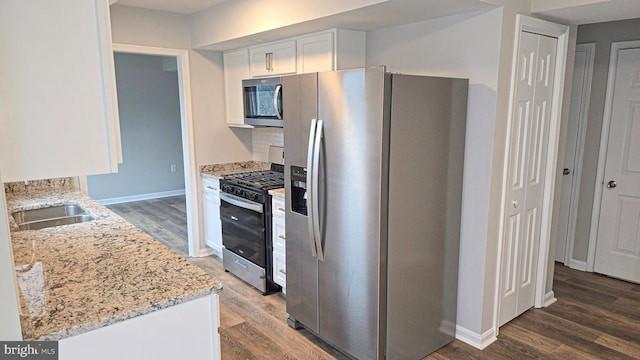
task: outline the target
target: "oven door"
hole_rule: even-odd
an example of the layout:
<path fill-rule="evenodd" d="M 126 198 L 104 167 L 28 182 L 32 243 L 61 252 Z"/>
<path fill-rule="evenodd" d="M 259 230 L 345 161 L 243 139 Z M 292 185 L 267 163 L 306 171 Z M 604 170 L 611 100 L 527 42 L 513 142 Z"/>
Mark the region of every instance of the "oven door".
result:
<path fill-rule="evenodd" d="M 262 267 L 266 267 L 266 239 L 264 211 L 264 205 L 260 203 L 255 202 L 222 192 L 220 194 L 221 203 L 220 208 L 220 214 L 222 225 L 222 234 L 223 244 L 226 249 Z"/>

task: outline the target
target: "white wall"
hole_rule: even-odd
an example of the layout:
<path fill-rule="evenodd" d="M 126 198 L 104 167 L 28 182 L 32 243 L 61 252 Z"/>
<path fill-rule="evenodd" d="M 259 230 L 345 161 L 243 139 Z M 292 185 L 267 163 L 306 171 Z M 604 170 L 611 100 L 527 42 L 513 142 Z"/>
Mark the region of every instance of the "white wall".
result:
<path fill-rule="evenodd" d="M 313 1 L 283 0 L 257 1 L 249 0 L 236 0 L 222 2 L 208 9 L 192 15 L 191 37 L 193 47 L 197 48 L 216 43 L 221 43 L 243 37 L 306 22 L 317 19 L 367 6 L 388 1 L 388 0 Z"/>
<path fill-rule="evenodd" d="M 239 128 L 229 128 L 226 124 L 223 72 L 223 61 L 221 52 L 213 51 L 193 50 L 188 53 L 190 57 L 193 113 L 195 126 L 196 160 L 198 165 L 250 160 L 252 156 L 251 130 Z"/>
<path fill-rule="evenodd" d="M 163 67 L 165 59 L 160 56 L 120 53 L 115 53 L 115 62 L 123 161 L 118 167 L 118 173 L 92 176 L 87 177 L 90 196 L 97 200 L 181 190 L 185 190 L 181 124 L 178 79 L 177 71 L 165 71 Z M 173 61 L 173 68 L 176 69 L 176 58 L 165 58 Z M 172 163 L 176 168 L 175 172 L 170 172 Z"/>
<path fill-rule="evenodd" d="M 246 160 L 251 158 L 251 131 L 244 129 L 231 129 L 226 126 L 224 103 L 223 70 L 222 53 L 214 51 L 199 51 L 189 50 L 191 78 L 192 112 L 194 124 L 196 165 Z M 114 43 L 181 49 L 191 49 L 188 19 L 186 15 L 114 5 L 111 9 L 112 30 Z"/>
<path fill-rule="evenodd" d="M 460 257 L 458 305 L 458 325 L 475 333 L 482 333 L 483 295 L 485 284 L 485 254 L 487 243 L 487 226 L 489 215 L 489 197 L 491 176 L 497 89 L 498 83 L 498 65 L 500 58 L 500 39 L 502 11 L 497 9 L 488 12 L 457 15 L 439 19 L 368 32 L 366 44 L 366 57 L 367 65 L 384 64 L 390 72 L 470 78 L 463 189 L 463 204 Z"/>
<path fill-rule="evenodd" d="M 180 49 L 188 49 L 190 44 L 190 38 L 188 20 L 188 16 L 160 11 L 154 11 L 131 7 L 114 5 L 110 7 L 111 14 L 112 36 L 114 43 L 121 43 Z"/>

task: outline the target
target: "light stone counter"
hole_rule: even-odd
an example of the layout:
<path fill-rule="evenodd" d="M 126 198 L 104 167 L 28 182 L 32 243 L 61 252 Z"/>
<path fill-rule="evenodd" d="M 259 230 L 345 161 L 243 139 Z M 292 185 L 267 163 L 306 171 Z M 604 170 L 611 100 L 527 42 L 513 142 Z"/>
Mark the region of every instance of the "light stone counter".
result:
<path fill-rule="evenodd" d="M 270 164 L 265 162 L 255 161 L 245 161 L 243 162 L 238 162 L 226 163 L 218 164 L 206 165 L 200 167 L 200 173 L 205 176 L 209 176 L 218 179 L 222 178 L 224 175 L 238 173 L 254 171 L 269 170 L 270 168 Z"/>
<path fill-rule="evenodd" d="M 277 189 L 269 190 L 269 194 L 275 197 L 283 198 L 284 200 L 285 194 L 285 190 L 284 188 L 281 188 Z"/>
<path fill-rule="evenodd" d="M 6 190 L 9 214 L 19 210 L 49 206 L 70 202 L 79 204 L 96 217 L 93 221 L 38 230 L 19 231 L 13 218 L 9 216 L 14 257 L 19 286 L 21 309 L 21 321 L 24 340 L 57 340 L 72 336 L 218 292 L 223 288 L 220 282 L 172 251 L 108 209 L 79 192 L 43 191 L 12 193 Z"/>

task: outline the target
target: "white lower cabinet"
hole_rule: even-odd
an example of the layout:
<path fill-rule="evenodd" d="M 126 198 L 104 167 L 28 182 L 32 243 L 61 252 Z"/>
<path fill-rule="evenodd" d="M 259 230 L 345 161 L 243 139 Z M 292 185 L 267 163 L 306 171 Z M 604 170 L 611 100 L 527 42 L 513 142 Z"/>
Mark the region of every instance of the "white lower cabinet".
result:
<path fill-rule="evenodd" d="M 202 176 L 203 185 L 203 189 L 204 208 L 203 215 L 205 230 L 205 244 L 212 249 L 214 254 L 220 258 L 222 258 L 222 227 L 220 217 L 220 207 L 219 184 L 219 180 L 210 177 Z"/>
<path fill-rule="evenodd" d="M 284 198 L 273 196 L 272 201 L 272 226 L 273 248 L 273 276 L 274 282 L 282 287 L 282 292 L 286 294 L 286 247 L 285 224 L 285 203 Z"/>
<path fill-rule="evenodd" d="M 209 360 L 221 358 L 219 329 L 220 323 L 218 294 L 206 296 L 143 315 L 129 319 L 104 327 L 60 340 L 59 345 L 59 360 L 109 360 L 116 359 L 129 360 L 150 359 L 165 360 L 180 359 Z"/>

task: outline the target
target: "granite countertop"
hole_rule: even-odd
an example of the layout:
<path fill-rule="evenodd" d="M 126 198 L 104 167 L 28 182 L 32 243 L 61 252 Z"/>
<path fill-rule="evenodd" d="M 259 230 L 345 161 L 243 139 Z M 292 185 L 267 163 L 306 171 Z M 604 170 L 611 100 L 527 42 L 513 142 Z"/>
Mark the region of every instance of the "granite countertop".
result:
<path fill-rule="evenodd" d="M 218 179 L 222 178 L 224 175 L 236 173 L 255 171 L 266 170 L 270 169 L 270 164 L 265 162 L 255 161 L 245 161 L 243 162 L 236 162 L 217 164 L 205 165 L 200 167 L 200 171 L 201 175 L 206 176 L 212 177 Z"/>
<path fill-rule="evenodd" d="M 9 214 L 19 210 L 56 205 L 68 202 L 79 204 L 96 217 L 94 221 L 37 230 L 20 231 L 11 215 L 9 218 L 21 308 L 21 322 L 24 340 L 57 340 L 79 334 L 217 292 L 223 288 L 220 282 L 129 223 L 97 202 L 78 192 L 48 191 L 6 193 Z"/>
<path fill-rule="evenodd" d="M 285 189 L 283 188 L 278 188 L 280 189 L 275 189 L 269 190 L 269 194 L 275 197 L 285 198 Z"/>

